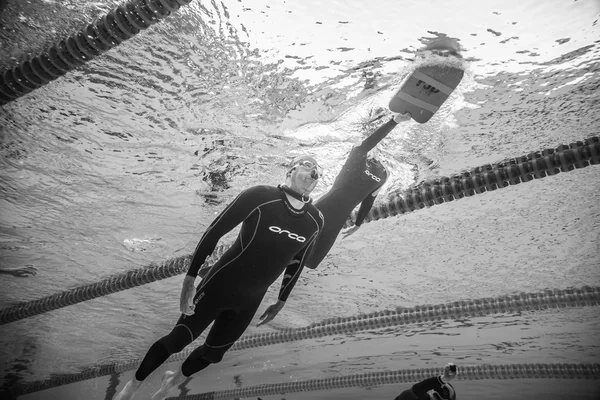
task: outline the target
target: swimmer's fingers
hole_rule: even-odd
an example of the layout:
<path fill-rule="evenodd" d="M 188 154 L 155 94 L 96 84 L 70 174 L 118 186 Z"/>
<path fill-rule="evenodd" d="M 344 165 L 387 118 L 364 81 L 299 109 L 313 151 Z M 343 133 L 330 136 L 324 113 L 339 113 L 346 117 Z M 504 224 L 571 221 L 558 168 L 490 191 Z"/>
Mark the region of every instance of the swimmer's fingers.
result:
<path fill-rule="evenodd" d="M 195 307 L 193 300 L 194 296 L 194 290 L 193 285 L 190 287 L 185 284 L 181 294 L 180 301 L 180 310 L 182 314 L 187 315 L 193 315 Z"/>
<path fill-rule="evenodd" d="M 262 314 L 260 318 L 262 320 L 256 325 L 259 326 L 269 322 L 274 319 L 278 312 L 282 309 L 285 302 L 281 301 L 278 301 L 278 303 L 272 305 L 267 308 L 266 311 Z"/>
<path fill-rule="evenodd" d="M 396 123 L 406 122 L 407 121 L 411 120 L 411 114 L 407 112 L 408 113 L 402 114 L 398 114 L 393 118 Z"/>
<path fill-rule="evenodd" d="M 270 316 L 269 313 L 269 311 L 270 307 L 261 315 L 260 320 L 260 321 L 257 325 L 257 327 L 262 325 L 272 320 L 274 316 Z"/>
<path fill-rule="evenodd" d="M 193 315 L 195 311 L 195 305 L 193 301 L 194 296 L 193 293 L 188 297 L 187 301 L 186 308 L 186 315 Z"/>
<path fill-rule="evenodd" d="M 350 229 L 343 233 L 343 238 L 345 238 L 351 235 L 359 229 L 359 226 L 355 226 L 351 228 Z"/>

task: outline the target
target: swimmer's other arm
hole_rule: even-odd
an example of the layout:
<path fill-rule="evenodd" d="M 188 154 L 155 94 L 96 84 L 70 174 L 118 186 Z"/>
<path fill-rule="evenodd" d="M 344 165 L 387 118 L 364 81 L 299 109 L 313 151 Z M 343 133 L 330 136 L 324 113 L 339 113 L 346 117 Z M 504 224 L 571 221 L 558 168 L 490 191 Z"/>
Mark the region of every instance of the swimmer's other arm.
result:
<path fill-rule="evenodd" d="M 206 260 L 213 252 L 218 242 L 222 237 L 244 221 L 261 201 L 257 194 L 261 189 L 257 187 L 253 187 L 241 192 L 209 226 L 203 235 L 197 246 L 184 280 L 180 298 L 180 310 L 183 315 L 192 315 L 194 311 L 193 299 L 195 294 L 195 287 L 194 282 L 199 270 Z"/>
<path fill-rule="evenodd" d="M 309 254 L 313 248 L 316 239 L 316 235 L 309 245 L 302 252 L 298 253 L 287 267 L 284 273 L 277 303 L 270 306 L 267 309 L 260 317 L 261 321 L 256 325 L 259 326 L 271 321 L 279 312 L 283 308 L 288 297 L 296 283 L 303 269 L 307 254 Z"/>
<path fill-rule="evenodd" d="M 383 185 L 384 185 L 388 177 L 386 172 L 386 176 L 373 192 L 362 201 L 358 212 L 356 217 L 355 226 L 346 230 L 343 234 L 343 239 L 349 236 L 358 230 L 364 221 L 374 203 L 375 199 Z"/>

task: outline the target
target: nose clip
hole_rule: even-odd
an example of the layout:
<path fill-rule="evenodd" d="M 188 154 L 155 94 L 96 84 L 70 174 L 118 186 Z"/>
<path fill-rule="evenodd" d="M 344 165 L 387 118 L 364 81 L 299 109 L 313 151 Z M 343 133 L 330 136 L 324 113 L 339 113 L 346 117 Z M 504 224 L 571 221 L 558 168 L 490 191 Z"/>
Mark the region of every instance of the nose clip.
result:
<path fill-rule="evenodd" d="M 311 171 L 311 178 L 315 180 L 319 178 L 319 175 L 317 171 L 316 170 L 312 170 L 314 171 Z"/>

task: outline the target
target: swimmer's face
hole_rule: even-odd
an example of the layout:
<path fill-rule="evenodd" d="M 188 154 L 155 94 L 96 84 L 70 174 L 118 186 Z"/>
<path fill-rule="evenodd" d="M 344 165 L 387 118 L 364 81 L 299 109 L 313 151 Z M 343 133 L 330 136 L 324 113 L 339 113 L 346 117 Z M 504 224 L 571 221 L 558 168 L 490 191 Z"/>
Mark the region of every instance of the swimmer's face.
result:
<path fill-rule="evenodd" d="M 288 170 L 287 183 L 290 188 L 300 193 L 307 194 L 311 192 L 315 188 L 319 178 L 322 174 L 322 170 L 315 159 L 310 156 L 304 156 L 294 161 L 292 167 Z"/>

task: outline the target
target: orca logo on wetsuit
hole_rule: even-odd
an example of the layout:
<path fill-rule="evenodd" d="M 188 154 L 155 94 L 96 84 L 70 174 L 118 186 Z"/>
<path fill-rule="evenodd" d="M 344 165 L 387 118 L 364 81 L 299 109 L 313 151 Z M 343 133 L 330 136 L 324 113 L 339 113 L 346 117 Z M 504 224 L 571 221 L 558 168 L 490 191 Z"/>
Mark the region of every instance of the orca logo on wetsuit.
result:
<path fill-rule="evenodd" d="M 367 169 L 366 171 L 365 169 L 365 173 L 369 176 L 374 180 L 377 182 L 380 182 L 381 180 L 382 179 L 374 175 Z"/>
<path fill-rule="evenodd" d="M 279 227 L 275 226 L 270 226 L 269 229 L 271 231 L 279 234 L 286 233 L 289 238 L 295 240 L 302 243 L 306 241 L 306 237 L 300 236 L 287 230 L 283 230 Z"/>

